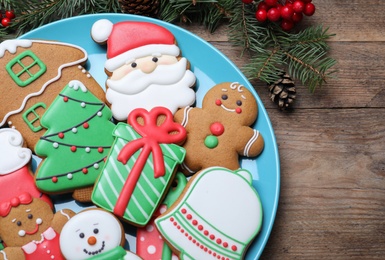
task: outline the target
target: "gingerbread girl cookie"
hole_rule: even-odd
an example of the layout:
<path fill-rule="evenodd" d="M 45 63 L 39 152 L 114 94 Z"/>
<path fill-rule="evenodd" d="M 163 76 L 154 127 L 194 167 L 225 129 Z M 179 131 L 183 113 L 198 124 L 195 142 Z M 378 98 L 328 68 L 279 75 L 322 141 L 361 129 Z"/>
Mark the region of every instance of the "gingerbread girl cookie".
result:
<path fill-rule="evenodd" d="M 256 100 L 251 92 L 241 84 L 237 83 L 224 82 L 212 87 L 206 94 L 203 100 L 202 108 L 198 108 L 186 107 L 177 111 L 174 117 L 175 121 L 180 123 L 186 128 L 187 134 L 187 140 L 183 146 L 186 150 L 186 156 L 183 166 L 183 170 L 186 175 L 191 175 L 200 170 L 212 166 L 222 166 L 234 170 L 240 167 L 238 160 L 239 155 L 250 157 L 254 157 L 258 155 L 262 152 L 264 145 L 264 141 L 262 135 L 256 130 L 250 127 L 256 121 L 258 112 L 258 108 Z"/>
<path fill-rule="evenodd" d="M 32 197 L 29 193 L 26 192 L 7 200 L 0 202 L 0 235 L 6 245 L 5 249 L 0 251 L 0 259 L 37 259 L 42 260 L 47 259 L 64 260 L 59 248 L 59 235 L 64 224 L 75 214 L 72 210 L 66 209 L 61 210 L 54 214 L 48 203 L 40 199 Z"/>

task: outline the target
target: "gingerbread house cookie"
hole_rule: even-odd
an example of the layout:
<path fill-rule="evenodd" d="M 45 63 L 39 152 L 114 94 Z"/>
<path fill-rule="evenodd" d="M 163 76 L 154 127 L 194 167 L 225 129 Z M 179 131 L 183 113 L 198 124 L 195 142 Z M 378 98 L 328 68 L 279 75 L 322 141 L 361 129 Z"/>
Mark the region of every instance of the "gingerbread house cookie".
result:
<path fill-rule="evenodd" d="M 0 73 L 2 82 L 0 86 L 1 95 L 0 98 L 0 127 L 7 126 L 15 128 L 22 134 L 29 148 L 33 149 L 40 136 L 45 132 L 44 128 L 40 125 L 40 118 L 53 100 L 67 84 L 72 80 L 78 80 L 84 83 L 99 98 L 104 100 L 104 91 L 93 78 L 82 66 L 87 60 L 87 54 L 85 50 L 80 47 L 70 44 L 60 42 L 36 40 L 18 39 L 7 40 L 0 43 Z"/>

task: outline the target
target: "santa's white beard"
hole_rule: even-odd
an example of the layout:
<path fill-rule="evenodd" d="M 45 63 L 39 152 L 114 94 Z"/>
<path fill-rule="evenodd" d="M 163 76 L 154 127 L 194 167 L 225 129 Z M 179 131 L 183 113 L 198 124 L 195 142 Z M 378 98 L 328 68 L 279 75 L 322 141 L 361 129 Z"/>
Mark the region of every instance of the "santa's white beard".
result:
<path fill-rule="evenodd" d="M 106 92 L 106 97 L 111 106 L 111 108 L 114 118 L 120 121 L 126 120 L 130 112 L 136 108 L 144 108 L 150 110 L 155 107 L 160 106 L 167 107 L 173 114 L 179 108 L 191 105 L 195 102 L 195 92 L 191 88 L 194 84 L 196 79 L 194 74 L 190 70 L 186 70 L 187 59 L 183 58 L 175 64 L 167 65 L 159 65 L 152 73 L 146 74 L 139 70 L 132 71 L 120 80 L 107 80 L 107 84 L 108 88 Z"/>

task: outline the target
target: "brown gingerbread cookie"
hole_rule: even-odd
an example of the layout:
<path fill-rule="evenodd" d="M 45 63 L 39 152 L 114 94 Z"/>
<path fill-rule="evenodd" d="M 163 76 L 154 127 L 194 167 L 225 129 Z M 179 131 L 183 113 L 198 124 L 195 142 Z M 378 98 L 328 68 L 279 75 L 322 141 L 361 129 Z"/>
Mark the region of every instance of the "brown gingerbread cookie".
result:
<path fill-rule="evenodd" d="M 8 200 L 0 202 L 0 235 L 6 246 L 0 253 L 0 259 L 48 259 L 64 259 L 61 253 L 59 243 L 59 235 L 64 224 L 75 214 L 72 210 L 66 209 L 61 210 L 54 214 L 48 203 L 38 198 L 33 198 L 29 193 L 25 192 Z"/>
<path fill-rule="evenodd" d="M 15 128 L 23 135 L 27 144 L 28 148 L 33 149 L 40 137 L 44 134 L 45 130 L 40 123 L 40 118 L 54 99 L 60 92 L 70 81 L 75 80 L 80 81 L 84 84 L 100 99 L 105 100 L 105 94 L 103 90 L 92 76 L 82 67 L 86 62 L 88 57 L 86 51 L 80 47 L 70 44 L 60 42 L 36 40 L 18 39 L 7 40 L 0 43 L 0 72 L 2 83 L 0 87 L 1 94 L 0 99 L 0 127 L 7 126 Z"/>
<path fill-rule="evenodd" d="M 256 121 L 258 113 L 258 108 L 256 100 L 252 93 L 242 85 L 238 83 L 225 82 L 214 86 L 207 92 L 203 99 L 202 108 L 198 108 L 186 107 L 177 111 L 174 117 L 175 121 L 180 123 L 187 129 L 187 140 L 183 146 L 186 150 L 186 156 L 183 165 L 183 172 L 187 175 L 191 175 L 200 170 L 212 166 L 222 166 L 234 170 L 240 168 L 238 155 L 250 157 L 254 157 L 260 154 L 264 146 L 264 141 L 262 135 L 256 130 L 250 127 Z"/>

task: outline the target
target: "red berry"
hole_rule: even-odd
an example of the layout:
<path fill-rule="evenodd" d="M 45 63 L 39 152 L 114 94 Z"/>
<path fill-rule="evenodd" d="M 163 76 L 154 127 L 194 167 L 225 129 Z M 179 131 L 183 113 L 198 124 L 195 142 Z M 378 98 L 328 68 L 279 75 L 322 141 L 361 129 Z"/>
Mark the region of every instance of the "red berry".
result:
<path fill-rule="evenodd" d="M 262 9 L 266 11 L 267 12 L 268 11 L 270 7 L 264 2 L 260 2 L 258 5 L 257 9 L 260 10 Z"/>
<path fill-rule="evenodd" d="M 5 12 L 5 16 L 10 19 L 16 18 L 15 17 L 14 11 L 10 10 L 9 10 Z"/>
<path fill-rule="evenodd" d="M 287 20 L 283 20 L 281 23 L 281 28 L 285 31 L 289 31 L 294 27 L 294 23 L 291 21 Z"/>
<path fill-rule="evenodd" d="M 281 4 L 277 3 L 278 4 L 274 7 L 277 8 L 280 13 L 283 7 Z"/>
<path fill-rule="evenodd" d="M 305 7 L 303 11 L 304 14 L 308 16 L 312 16 L 315 12 L 315 8 L 314 4 L 310 3 L 307 3 L 305 6 Z"/>
<path fill-rule="evenodd" d="M 281 15 L 280 14 L 280 13 L 277 8 L 271 8 L 267 13 L 267 17 L 270 21 L 275 22 L 279 20 Z"/>
<path fill-rule="evenodd" d="M 281 10 L 281 17 L 286 20 L 291 20 L 294 13 L 293 8 L 292 8 L 289 6 L 283 6 Z"/>
<path fill-rule="evenodd" d="M 278 0 L 264 0 L 267 5 L 271 6 L 275 6 L 277 4 Z"/>
<path fill-rule="evenodd" d="M 1 20 L 1 24 L 5 27 L 9 26 L 9 25 L 11 21 L 9 18 L 4 18 Z"/>
<path fill-rule="evenodd" d="M 297 13 L 295 11 L 291 19 L 294 23 L 298 23 L 299 22 L 303 19 L 303 14 L 301 13 Z"/>
<path fill-rule="evenodd" d="M 305 3 L 299 0 L 295 1 L 293 4 L 293 8 L 294 12 L 299 12 L 297 13 L 303 12 L 305 5 Z"/>
<path fill-rule="evenodd" d="M 267 19 L 267 14 L 266 10 L 262 9 L 258 10 L 257 10 L 255 14 L 257 21 L 261 22 L 265 22 Z"/>

